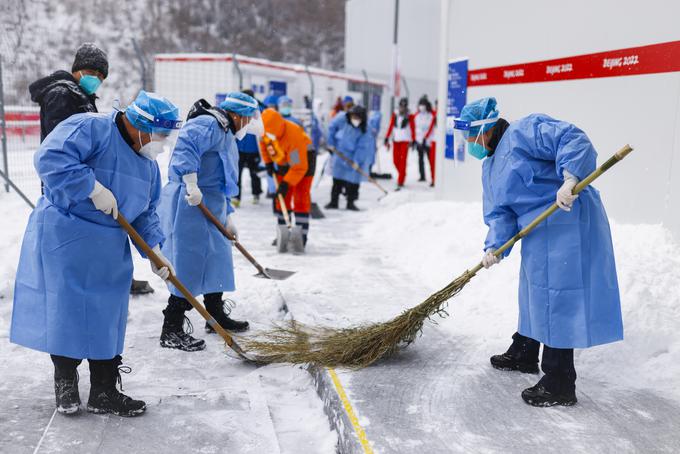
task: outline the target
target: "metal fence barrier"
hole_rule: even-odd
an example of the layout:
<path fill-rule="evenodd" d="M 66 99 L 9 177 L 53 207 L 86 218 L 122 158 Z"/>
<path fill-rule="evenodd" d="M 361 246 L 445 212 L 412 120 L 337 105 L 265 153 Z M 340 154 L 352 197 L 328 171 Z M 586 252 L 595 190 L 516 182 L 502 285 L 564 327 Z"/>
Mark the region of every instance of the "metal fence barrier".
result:
<path fill-rule="evenodd" d="M 11 92 L 9 97 L 6 82 L 6 75 L 3 71 L 3 58 L 0 54 L 0 145 L 2 157 L 2 171 L 0 177 L 4 184 L 5 191 L 13 190 L 32 207 L 40 195 L 40 181 L 33 165 L 33 156 L 40 143 L 40 129 L 39 106 L 26 102 L 16 103 L 27 98 L 28 87 L 25 96 L 15 96 Z M 8 98 L 12 99 L 14 103 L 5 103 Z"/>

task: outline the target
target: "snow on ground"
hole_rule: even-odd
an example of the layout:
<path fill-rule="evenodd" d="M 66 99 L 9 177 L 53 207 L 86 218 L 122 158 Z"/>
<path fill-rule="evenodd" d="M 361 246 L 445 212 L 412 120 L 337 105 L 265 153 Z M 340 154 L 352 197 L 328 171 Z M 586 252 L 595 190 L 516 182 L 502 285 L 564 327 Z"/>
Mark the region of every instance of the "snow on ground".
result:
<path fill-rule="evenodd" d="M 550 440 L 560 443 L 558 451 L 644 451 L 671 452 L 680 442 L 670 428 L 680 416 L 680 332 L 680 276 L 679 249 L 661 225 L 612 225 L 624 314 L 626 341 L 576 352 L 578 406 L 571 409 L 533 409 L 520 402 L 519 391 L 535 382 L 536 377 L 499 374 L 488 366 L 488 356 L 505 350 L 516 327 L 519 248 L 494 269 L 482 272 L 449 304 L 450 317 L 426 326 L 423 337 L 396 357 L 359 372 L 340 371 L 340 377 L 376 452 L 498 452 L 540 452 Z M 364 183 L 359 204 L 365 212 L 325 211 L 327 219 L 313 221 L 306 256 L 279 255 L 270 244 L 275 232 L 269 204 L 250 205 L 247 176 L 244 182 L 243 205 L 235 215 L 243 243 L 264 266 L 298 271 L 293 277 L 277 284 L 252 277 L 254 270 L 244 259 L 235 259 L 237 283 L 235 318 L 249 318 L 257 328 L 284 316 L 279 310 L 283 295 L 296 320 L 338 326 L 387 319 L 420 302 L 480 260 L 485 230 L 479 204 L 437 200 L 428 185 L 415 182 L 415 155 L 411 154 L 407 189 L 377 202 L 379 191 Z M 202 333 L 203 324 L 194 310 L 190 315 L 199 336 L 210 339 L 207 351 L 191 354 L 161 349 L 157 343 L 167 292 L 142 259 L 136 256 L 136 277 L 151 280 L 158 293 L 132 299 L 125 355 L 134 372 L 123 378 L 126 391 L 150 403 L 146 416 L 133 420 L 87 415 L 75 420 L 56 417 L 40 452 L 49 452 L 66 443 L 84 452 L 93 444 L 115 451 L 171 447 L 204 452 L 333 452 L 336 442 L 307 373 L 296 367 L 280 365 L 256 369 L 224 355 L 219 339 Z M 0 197 L 0 360 L 0 395 L 9 396 L 0 407 L 0 452 L 17 445 L 29 453 L 41 435 L 52 413 L 51 365 L 45 355 L 7 343 L 13 284 L 20 244 L 29 211 L 16 196 L 2 193 Z M 330 180 L 327 176 L 312 194 L 321 207 L 328 201 Z M 81 397 L 86 398 L 89 387 L 86 368 L 81 366 Z M 538 431 L 525 440 L 527 425 Z M 395 181 L 380 183 L 392 190 Z"/>
<path fill-rule="evenodd" d="M 257 368 L 225 355 L 224 344 L 216 336 L 204 334 L 204 323 L 196 311 L 188 312 L 197 336 L 208 340 L 206 351 L 189 353 L 159 348 L 158 339 L 162 323 L 162 312 L 169 294 L 163 283 L 151 272 L 147 261 L 134 253 L 136 278 L 149 280 L 157 292 L 152 295 L 131 298 L 125 349 L 123 353 L 124 362 L 132 367 L 132 373 L 123 377 L 124 391 L 133 397 L 145 400 L 148 406 L 147 414 L 139 418 L 128 419 L 84 413 L 72 419 L 57 415 L 46 434 L 39 452 L 169 452 L 300 453 L 328 454 L 335 451 L 337 436 L 330 428 L 310 375 L 300 367 L 272 366 Z M 16 195 L 2 192 L 0 198 L 0 343 L 0 452 L 33 452 L 54 411 L 53 370 L 48 356 L 8 342 L 14 280 L 23 234 L 30 210 Z M 274 283 L 253 277 L 253 268 L 245 260 L 235 259 L 238 291 L 227 295 L 237 301 L 233 317 L 261 324 L 281 318 L 281 297 Z M 89 373 L 84 363 L 79 367 L 81 400 L 86 401 L 89 390 Z M 270 223 L 257 222 L 245 237 L 269 238 Z M 258 217 L 269 221 L 270 214 L 265 206 L 259 206 Z"/>
<path fill-rule="evenodd" d="M 660 225 L 622 225 L 611 221 L 624 318 L 625 341 L 576 352 L 577 372 L 617 385 L 652 389 L 667 392 L 680 400 L 680 336 L 676 328 L 680 325 L 680 247 L 674 243 L 669 231 Z M 380 237 L 386 259 L 406 270 L 430 291 L 435 291 L 480 260 L 485 231 L 481 218 L 481 204 L 449 202 L 410 195 L 402 198 L 393 197 L 386 204 L 386 212 L 365 228 L 365 235 L 372 237 Z M 516 247 L 508 259 L 489 271 L 482 271 L 451 303 L 452 320 L 442 321 L 441 326 L 453 333 L 479 336 L 502 350 L 516 326 L 516 307 L 520 248 Z"/>

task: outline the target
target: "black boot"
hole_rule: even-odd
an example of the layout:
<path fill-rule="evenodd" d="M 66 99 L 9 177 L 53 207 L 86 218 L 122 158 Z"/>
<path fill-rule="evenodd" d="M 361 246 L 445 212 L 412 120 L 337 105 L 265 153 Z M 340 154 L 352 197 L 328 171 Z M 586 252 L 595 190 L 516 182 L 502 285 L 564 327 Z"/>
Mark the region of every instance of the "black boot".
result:
<path fill-rule="evenodd" d="M 341 180 L 334 178 L 333 180 L 333 184 L 331 192 L 331 201 L 323 208 L 330 209 L 339 209 L 339 198 L 343 190 L 344 184 Z"/>
<path fill-rule="evenodd" d="M 500 370 L 511 371 L 517 370 L 524 373 L 536 374 L 539 372 L 538 365 L 538 355 L 540 343 L 534 340 L 516 333 L 512 336 L 513 342 L 509 348 L 505 353 L 498 355 L 494 355 L 489 359 L 493 367 Z"/>
<path fill-rule="evenodd" d="M 573 349 L 564 349 L 554 348 L 544 345 L 541 367 L 545 375 L 540 380 L 535 386 L 525 389 L 521 395 L 523 400 L 530 405 L 540 407 L 548 407 L 556 405 L 571 406 L 577 403 L 577 399 L 575 393 L 576 372 L 574 367 L 573 354 Z"/>
<path fill-rule="evenodd" d="M 232 300 L 227 300 L 228 308 L 225 313 L 225 303 L 222 299 L 222 293 L 213 293 L 204 295 L 204 303 L 207 311 L 223 329 L 234 332 L 243 332 L 249 330 L 249 323 L 246 321 L 239 321 L 231 319 L 228 315 L 235 304 Z M 206 321 L 205 330 L 209 333 L 213 333 L 216 331 Z"/>
<path fill-rule="evenodd" d="M 118 391 L 117 385 L 119 383 L 122 391 L 122 382 L 120 376 L 120 372 L 128 373 L 131 371 L 129 367 L 125 366 L 118 367 L 122 364 L 122 357 L 119 355 L 109 360 L 89 360 L 90 371 L 91 375 L 91 388 L 87 406 L 87 411 L 98 414 L 110 413 L 119 416 L 129 417 L 141 415 L 146 409 L 146 403 L 140 400 L 135 400 L 124 394 Z"/>
<path fill-rule="evenodd" d="M 564 394 L 557 394 L 550 391 L 543 386 L 540 382 L 532 387 L 523 390 L 521 395 L 523 400 L 530 405 L 538 407 L 549 407 L 557 405 L 566 406 L 572 406 L 578 402 L 574 391 Z"/>
<path fill-rule="evenodd" d="M 193 328 L 190 321 L 185 315 L 185 311 L 190 310 L 192 307 L 189 302 L 182 298 L 171 295 L 168 301 L 168 305 L 164 311 L 163 309 L 164 319 L 160 340 L 160 346 L 167 348 L 172 348 L 190 352 L 199 351 L 205 349 L 205 341 L 201 339 L 197 339 L 192 336 Z M 185 322 L 187 326 L 185 331 Z"/>
<path fill-rule="evenodd" d="M 154 289 L 150 285 L 148 281 L 140 281 L 133 279 L 131 284 L 130 295 L 140 295 L 154 293 Z"/>
<path fill-rule="evenodd" d="M 359 184 L 347 183 L 346 188 L 347 186 L 347 210 L 354 211 L 360 211 L 360 209 L 355 205 L 355 201 L 359 198 Z"/>
<path fill-rule="evenodd" d="M 79 378 L 77 370 L 77 366 L 81 363 L 81 360 L 64 357 L 63 356 L 51 355 L 52 360 L 55 368 L 54 377 L 54 382 L 56 406 L 58 412 L 64 414 L 73 414 L 79 411 L 81 402 L 78 387 Z"/>

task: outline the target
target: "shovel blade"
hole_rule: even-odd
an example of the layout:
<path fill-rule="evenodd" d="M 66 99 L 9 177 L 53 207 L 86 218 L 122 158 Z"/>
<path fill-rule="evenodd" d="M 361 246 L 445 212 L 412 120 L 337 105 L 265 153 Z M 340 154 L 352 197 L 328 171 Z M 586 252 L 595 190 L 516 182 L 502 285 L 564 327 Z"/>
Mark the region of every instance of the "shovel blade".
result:
<path fill-rule="evenodd" d="M 283 253 L 287 252 L 288 248 L 288 244 L 290 239 L 290 232 L 286 225 L 278 225 L 277 232 L 277 250 L 279 253 Z"/>
<path fill-rule="evenodd" d="M 294 226 L 289 232 L 289 243 L 292 254 L 303 254 L 305 251 L 304 241 L 303 238 L 303 234 L 301 226 Z"/>
<path fill-rule="evenodd" d="M 265 268 L 264 273 L 258 273 L 254 276 L 265 279 L 280 280 L 285 280 L 287 279 L 296 273 L 296 271 L 279 270 L 277 269 Z"/>
<path fill-rule="evenodd" d="M 311 208 L 311 218 L 314 219 L 321 219 L 325 218 L 325 215 L 317 203 L 312 203 Z"/>

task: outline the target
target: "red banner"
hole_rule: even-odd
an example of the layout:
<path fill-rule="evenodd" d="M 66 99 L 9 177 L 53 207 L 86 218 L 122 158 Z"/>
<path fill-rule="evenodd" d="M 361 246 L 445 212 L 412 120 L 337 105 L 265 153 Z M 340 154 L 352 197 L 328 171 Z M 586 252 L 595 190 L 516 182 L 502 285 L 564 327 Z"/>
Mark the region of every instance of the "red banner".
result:
<path fill-rule="evenodd" d="M 569 57 L 550 60 L 472 70 L 468 74 L 468 86 L 476 86 L 539 82 L 624 76 L 672 72 L 680 71 L 680 41 L 670 42 Z"/>
<path fill-rule="evenodd" d="M 40 117 L 39 112 L 16 110 L 12 110 L 11 106 L 8 106 L 8 110 L 5 112 L 6 128 L 6 134 L 9 136 L 17 136 L 40 135 Z"/>

